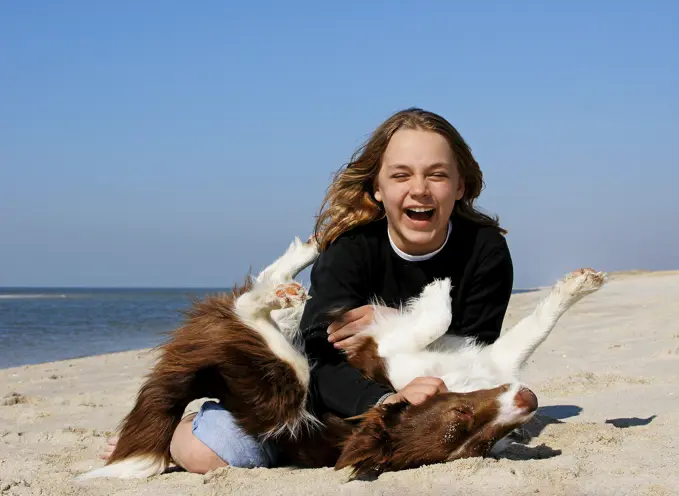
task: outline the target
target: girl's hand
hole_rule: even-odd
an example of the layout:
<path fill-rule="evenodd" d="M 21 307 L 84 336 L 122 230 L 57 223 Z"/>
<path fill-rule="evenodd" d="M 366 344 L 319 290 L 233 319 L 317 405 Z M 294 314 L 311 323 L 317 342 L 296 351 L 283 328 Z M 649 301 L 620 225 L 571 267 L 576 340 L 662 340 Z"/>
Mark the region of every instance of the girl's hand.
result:
<path fill-rule="evenodd" d="M 396 393 L 386 398 L 381 404 L 395 403 L 402 401 L 406 401 L 414 405 L 421 404 L 429 398 L 437 394 L 448 392 L 448 389 L 442 379 L 435 377 L 417 377 Z"/>
<path fill-rule="evenodd" d="M 334 321 L 328 328 L 328 342 L 334 343 L 334 347 L 345 351 L 358 343 L 357 334 L 373 322 L 374 314 L 374 305 L 365 305 L 346 312 L 339 318 Z M 398 312 L 398 310 L 388 307 L 380 306 L 379 309 L 389 312 Z"/>

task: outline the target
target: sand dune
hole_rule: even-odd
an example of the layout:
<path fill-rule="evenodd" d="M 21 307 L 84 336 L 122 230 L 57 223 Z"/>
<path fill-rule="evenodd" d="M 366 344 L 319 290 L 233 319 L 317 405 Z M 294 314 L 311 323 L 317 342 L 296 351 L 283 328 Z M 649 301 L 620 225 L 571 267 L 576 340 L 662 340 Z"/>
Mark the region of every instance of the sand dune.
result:
<path fill-rule="evenodd" d="M 438 494 L 661 495 L 679 493 L 679 293 L 679 272 L 629 272 L 614 275 L 606 288 L 573 307 L 530 361 L 524 376 L 540 399 L 539 415 L 526 427 L 524 439 L 500 459 L 470 459 L 379 476 L 377 480 L 347 482 L 347 471 L 283 469 L 222 469 L 204 476 L 175 471 L 143 481 L 95 480 L 80 484 L 72 482 L 73 475 L 104 463 L 95 456 L 131 406 L 152 358 L 145 350 L 0 370 L 0 495 L 130 495 L 145 494 L 180 495 L 245 494 L 249 495 L 302 494 Z M 514 295 L 505 323 L 509 326 L 531 310 L 545 290 Z"/>

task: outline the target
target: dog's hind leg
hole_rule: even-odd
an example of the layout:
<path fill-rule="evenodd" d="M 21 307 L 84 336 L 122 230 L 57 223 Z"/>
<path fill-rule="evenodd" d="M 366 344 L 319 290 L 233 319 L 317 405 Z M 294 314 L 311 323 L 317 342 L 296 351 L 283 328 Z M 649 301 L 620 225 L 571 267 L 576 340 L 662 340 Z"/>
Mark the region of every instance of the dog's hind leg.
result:
<path fill-rule="evenodd" d="M 379 355 L 385 357 L 398 353 L 420 351 L 446 333 L 450 325 L 452 317 L 450 292 L 451 288 L 450 279 L 435 280 L 426 286 L 419 296 L 410 300 L 398 314 L 382 314 L 378 311 L 375 315 L 375 322 L 365 331 L 374 338 L 378 346 Z"/>
<path fill-rule="evenodd" d="M 491 355 L 495 363 L 503 370 L 515 375 L 524 365 L 526 361 L 540 344 L 547 338 L 559 319 L 571 306 L 584 297 L 598 290 L 605 284 L 606 274 L 589 269 L 581 269 L 566 276 L 555 284 L 548 296 L 541 301 L 533 312 L 504 333 L 491 347 Z"/>

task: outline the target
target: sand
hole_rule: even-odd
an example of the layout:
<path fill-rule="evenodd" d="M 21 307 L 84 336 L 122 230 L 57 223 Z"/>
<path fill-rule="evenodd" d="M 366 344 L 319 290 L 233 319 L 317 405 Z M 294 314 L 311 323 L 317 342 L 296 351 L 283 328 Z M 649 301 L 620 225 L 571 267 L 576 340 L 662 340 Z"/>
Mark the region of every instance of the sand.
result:
<path fill-rule="evenodd" d="M 447 494 L 652 495 L 679 494 L 679 272 L 654 273 L 631 272 L 613 275 L 606 288 L 577 304 L 563 319 L 528 364 L 523 378 L 538 395 L 541 406 L 537 416 L 526 429 L 526 439 L 501 459 L 470 459 L 383 475 L 372 481 L 348 481 L 348 472 L 329 469 L 221 469 L 203 476 L 176 471 L 145 480 L 100 479 L 77 484 L 72 479 L 75 474 L 104 464 L 97 456 L 108 437 L 131 407 L 140 384 L 153 359 L 148 351 L 136 351 L 0 370 L 0 495 L 135 495 L 139 494 L 182 495 L 245 494 L 249 495 L 304 494 Z M 510 325 L 529 312 L 545 290 L 513 295 L 505 324 Z"/>

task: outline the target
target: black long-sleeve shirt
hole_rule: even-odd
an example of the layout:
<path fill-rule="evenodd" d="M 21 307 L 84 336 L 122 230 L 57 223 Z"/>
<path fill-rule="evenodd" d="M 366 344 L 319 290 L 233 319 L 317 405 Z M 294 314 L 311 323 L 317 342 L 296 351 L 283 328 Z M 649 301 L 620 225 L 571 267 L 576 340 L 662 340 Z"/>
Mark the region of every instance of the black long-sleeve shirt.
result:
<path fill-rule="evenodd" d="M 462 218 L 453 216 L 449 238 L 441 250 L 428 260 L 410 261 L 398 254 L 392 246 L 388 237 L 386 220 L 377 221 L 357 228 L 341 236 L 325 251 L 321 253 L 311 270 L 311 299 L 307 302 L 301 322 L 307 356 L 314 364 L 311 374 L 311 395 L 314 411 L 329 411 L 345 417 L 362 414 L 392 389 L 366 378 L 346 361 L 344 353 L 328 342 L 327 328 L 331 322 L 328 316 L 336 308 L 350 309 L 369 304 L 372 298 L 377 297 L 393 308 L 419 294 L 425 285 L 437 278 L 451 278 L 453 289 L 451 293 L 453 318 L 448 333 L 466 336 L 475 336 L 480 342 L 491 343 L 498 338 L 511 293 L 513 282 L 513 265 L 507 244 L 503 235 L 493 227 L 481 226 Z"/>

